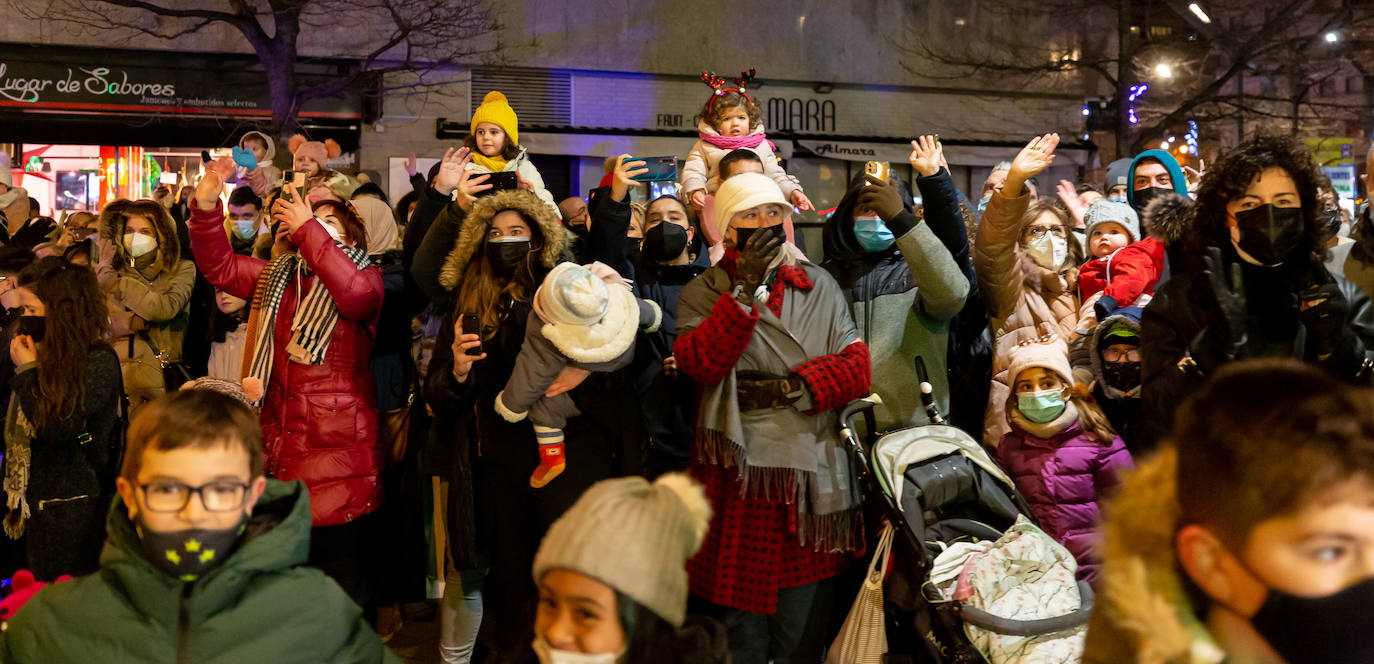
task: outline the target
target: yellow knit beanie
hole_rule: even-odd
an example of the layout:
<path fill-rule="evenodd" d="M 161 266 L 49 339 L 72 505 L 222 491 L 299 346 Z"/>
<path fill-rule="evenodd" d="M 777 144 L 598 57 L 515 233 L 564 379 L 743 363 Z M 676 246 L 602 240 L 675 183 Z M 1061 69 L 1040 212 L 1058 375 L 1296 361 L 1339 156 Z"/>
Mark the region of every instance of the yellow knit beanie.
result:
<path fill-rule="evenodd" d="M 515 112 L 503 94 L 498 91 L 491 91 L 485 96 L 481 105 L 474 111 L 471 122 L 470 133 L 474 134 L 479 123 L 486 122 L 496 124 L 509 136 L 511 144 L 518 145 L 518 119 Z"/>

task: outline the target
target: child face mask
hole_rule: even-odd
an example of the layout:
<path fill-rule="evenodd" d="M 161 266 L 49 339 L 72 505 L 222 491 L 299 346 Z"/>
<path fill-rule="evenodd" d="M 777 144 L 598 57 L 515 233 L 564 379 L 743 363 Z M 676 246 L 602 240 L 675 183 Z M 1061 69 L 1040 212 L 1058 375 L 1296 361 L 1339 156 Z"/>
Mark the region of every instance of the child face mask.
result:
<path fill-rule="evenodd" d="M 1066 407 L 1062 389 L 1049 389 L 1039 391 L 1023 392 L 1017 393 L 1018 409 L 1029 421 L 1039 424 L 1043 424 L 1052 421 L 1063 413 Z"/>

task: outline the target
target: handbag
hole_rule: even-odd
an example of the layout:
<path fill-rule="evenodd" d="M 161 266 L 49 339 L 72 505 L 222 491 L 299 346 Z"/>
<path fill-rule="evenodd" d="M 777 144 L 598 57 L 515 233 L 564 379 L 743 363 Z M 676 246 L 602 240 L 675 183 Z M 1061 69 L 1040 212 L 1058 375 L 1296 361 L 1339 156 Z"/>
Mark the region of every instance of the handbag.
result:
<path fill-rule="evenodd" d="M 142 330 L 137 333 L 147 344 L 158 361 L 162 371 L 166 391 L 169 393 L 178 391 L 185 383 L 195 380 L 189 368 L 185 363 L 178 361 L 170 361 L 162 350 L 153 341 L 147 330 Z"/>
<path fill-rule="evenodd" d="M 892 524 L 886 522 L 870 562 L 866 577 L 836 639 L 831 645 L 826 660 L 827 664 L 881 664 L 888 649 L 887 637 L 885 627 L 883 582 L 888 570 L 890 554 L 895 531 Z"/>

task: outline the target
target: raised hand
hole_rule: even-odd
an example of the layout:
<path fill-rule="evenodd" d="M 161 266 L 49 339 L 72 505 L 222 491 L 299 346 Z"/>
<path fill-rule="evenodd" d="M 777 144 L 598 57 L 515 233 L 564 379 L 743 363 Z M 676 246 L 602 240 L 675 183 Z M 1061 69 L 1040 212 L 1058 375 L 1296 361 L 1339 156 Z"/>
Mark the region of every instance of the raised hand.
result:
<path fill-rule="evenodd" d="M 798 189 L 789 197 L 789 201 L 800 211 L 806 211 L 815 210 L 812 203 L 802 190 Z"/>
<path fill-rule="evenodd" d="M 214 169 L 207 169 L 205 173 L 196 184 L 195 197 L 196 207 L 201 210 L 207 210 L 218 209 L 219 203 L 219 198 L 223 191 L 224 178 Z"/>
<path fill-rule="evenodd" d="M 634 159 L 628 154 L 623 154 L 617 157 L 615 166 L 612 172 L 611 193 L 612 200 L 623 202 L 631 189 L 641 184 L 631 179 L 648 172 L 646 164 L 643 160 Z"/>
<path fill-rule="evenodd" d="M 291 185 L 287 185 L 282 196 L 278 198 L 273 207 L 272 214 L 273 220 L 282 223 L 289 233 L 293 234 L 307 222 L 314 217 L 310 204 L 303 191 Z"/>
<path fill-rule="evenodd" d="M 1057 132 L 1033 138 L 1013 159 L 1004 186 L 1004 196 L 1011 198 L 1019 197 L 1022 193 L 1023 185 L 1026 180 L 1039 174 L 1051 165 L 1054 159 L 1054 152 L 1060 140 Z"/>
<path fill-rule="evenodd" d="M 886 180 L 866 174 L 866 185 L 861 192 L 858 198 L 859 207 L 872 211 L 885 221 L 889 221 L 899 214 L 904 210 L 903 200 L 896 186 Z"/>
<path fill-rule="evenodd" d="M 452 148 L 447 149 L 441 161 L 440 167 L 435 177 L 433 188 L 443 195 L 451 195 L 458 186 L 462 179 L 468 164 L 471 160 L 470 148 L 464 147 L 456 150 Z"/>
<path fill-rule="evenodd" d="M 410 152 L 405 163 L 405 169 L 409 177 L 414 177 L 417 173 L 417 159 L 414 152 Z"/>
<path fill-rule="evenodd" d="M 932 135 L 925 135 L 911 141 L 912 151 L 908 158 L 910 165 L 923 177 L 929 177 L 938 173 L 943 165 L 943 149 L 937 137 Z"/>
<path fill-rule="evenodd" d="M 1074 219 L 1076 227 L 1082 227 L 1086 208 L 1082 203 L 1075 186 L 1067 180 L 1060 180 L 1056 188 L 1056 191 L 1059 199 L 1070 213 Z"/>
<path fill-rule="evenodd" d="M 456 191 L 455 199 L 460 208 L 466 212 L 470 210 L 479 193 L 492 189 L 493 185 L 486 182 L 490 179 L 490 174 L 480 174 L 464 169 L 462 173 Z"/>

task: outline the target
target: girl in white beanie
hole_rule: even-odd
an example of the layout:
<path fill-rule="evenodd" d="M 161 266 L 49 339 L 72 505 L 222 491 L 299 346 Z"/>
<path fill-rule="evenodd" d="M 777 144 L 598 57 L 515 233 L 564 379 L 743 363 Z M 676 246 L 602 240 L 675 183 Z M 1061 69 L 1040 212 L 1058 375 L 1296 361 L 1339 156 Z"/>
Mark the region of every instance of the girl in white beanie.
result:
<path fill-rule="evenodd" d="M 687 617 L 688 581 L 685 561 L 701 547 L 711 516 L 711 507 L 700 486 L 685 475 L 670 472 L 651 484 L 641 476 L 606 480 L 593 485 L 549 529 L 534 560 L 533 575 L 540 592 L 533 646 L 541 664 L 576 661 L 582 664 L 642 663 L 669 664 L 679 663 L 708 664 L 728 661 L 723 627 L 707 618 Z"/>

